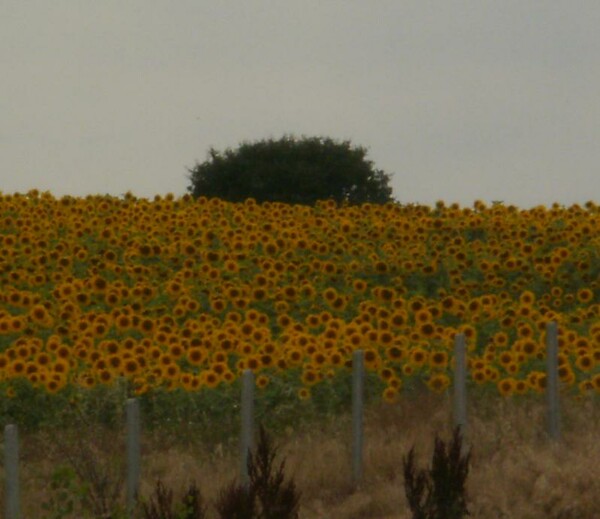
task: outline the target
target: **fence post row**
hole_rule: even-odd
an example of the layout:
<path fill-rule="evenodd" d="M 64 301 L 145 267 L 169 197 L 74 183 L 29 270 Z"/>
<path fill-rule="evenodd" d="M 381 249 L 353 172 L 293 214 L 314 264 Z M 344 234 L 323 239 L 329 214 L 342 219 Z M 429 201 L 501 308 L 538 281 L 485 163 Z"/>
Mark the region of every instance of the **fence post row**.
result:
<path fill-rule="evenodd" d="M 355 485 L 359 484 L 363 475 L 363 446 L 364 442 L 363 427 L 364 383 L 365 378 L 364 355 L 362 349 L 353 352 L 352 409 L 352 476 Z M 139 492 L 141 467 L 140 424 L 139 400 L 132 398 L 126 401 L 127 457 L 127 466 L 126 488 L 128 514 L 132 518 Z M 547 375 L 546 394 L 548 413 L 548 436 L 555 441 L 560 439 L 558 354 L 558 330 L 556 322 L 548 322 L 546 328 L 547 364 Z M 8 424 L 4 430 L 5 502 L 5 519 L 20 519 L 19 470 L 18 463 L 19 459 L 18 430 L 17 425 Z M 254 393 L 255 387 L 254 372 L 245 369 L 242 380 L 241 411 L 241 462 L 240 466 L 241 480 L 244 485 L 249 484 L 248 463 L 248 455 L 254 444 Z M 454 404 L 453 415 L 454 426 L 460 428 L 461 436 L 467 433 L 466 388 L 467 361 L 465 335 L 460 333 L 455 336 Z"/>

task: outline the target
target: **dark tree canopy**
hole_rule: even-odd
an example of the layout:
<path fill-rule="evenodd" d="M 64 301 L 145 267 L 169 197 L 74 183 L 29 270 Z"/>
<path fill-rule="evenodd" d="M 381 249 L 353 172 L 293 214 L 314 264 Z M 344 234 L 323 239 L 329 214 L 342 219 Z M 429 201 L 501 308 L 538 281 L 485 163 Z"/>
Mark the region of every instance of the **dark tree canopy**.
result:
<path fill-rule="evenodd" d="M 244 142 L 235 150 L 227 149 L 223 154 L 210 147 L 207 160 L 189 170 L 191 184 L 187 189 L 193 196 L 215 197 L 234 202 L 239 202 L 252 197 L 258 202 L 272 201 L 296 204 L 312 205 L 318 200 L 332 199 L 339 203 L 359 204 L 367 202 L 381 204 L 392 201 L 392 190 L 389 186 L 390 175 L 374 168 L 373 163 L 365 158 L 367 151 L 362 147 L 353 147 L 348 140 L 340 143 L 327 138 L 304 137 L 299 140 L 289 136 L 276 140 L 264 140 L 252 143 Z"/>

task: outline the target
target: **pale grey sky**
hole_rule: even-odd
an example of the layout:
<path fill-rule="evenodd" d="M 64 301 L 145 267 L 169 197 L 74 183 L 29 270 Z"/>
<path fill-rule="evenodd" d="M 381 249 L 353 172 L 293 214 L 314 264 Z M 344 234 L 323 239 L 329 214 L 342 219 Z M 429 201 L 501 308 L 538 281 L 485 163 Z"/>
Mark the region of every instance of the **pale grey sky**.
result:
<path fill-rule="evenodd" d="M 144 198 L 169 192 L 182 196 L 189 183 L 186 168 L 203 161 L 210 146 L 222 150 L 240 143 L 289 134 L 331 137 L 367 147 L 374 165 L 393 175 L 394 194 L 399 201 L 432 204 L 438 199 L 470 206 L 474 200 L 501 200 L 524 207 L 555 202 L 567 205 L 600 199 L 600 1 L 495 0 L 426 1 L 378 0 L 221 0 L 39 0 L 35 1 L 5 0 L 0 7 L 0 188 L 5 194 L 37 188 L 59 195 L 122 194 L 129 190 Z"/>

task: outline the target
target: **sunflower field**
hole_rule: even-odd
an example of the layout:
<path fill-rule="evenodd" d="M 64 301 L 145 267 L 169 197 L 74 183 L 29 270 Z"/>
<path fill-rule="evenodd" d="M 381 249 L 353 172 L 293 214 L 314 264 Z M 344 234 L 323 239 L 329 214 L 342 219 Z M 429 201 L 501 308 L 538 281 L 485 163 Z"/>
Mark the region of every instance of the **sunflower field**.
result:
<path fill-rule="evenodd" d="M 26 398 L 29 411 L 61 398 L 71 401 L 87 393 L 117 386 L 129 395 L 152 401 L 157 395 L 219 393 L 235 385 L 246 368 L 254 371 L 259 391 L 277 387 L 306 402 L 348 375 L 354 349 L 363 349 L 369 378 L 383 400 L 393 403 L 405 388 L 417 382 L 436 392 L 445 392 L 452 382 L 452 357 L 455 334 L 462 331 L 467 339 L 469 384 L 504 396 L 543 393 L 545 385 L 545 328 L 550 320 L 559 326 L 559 376 L 564 389 L 580 394 L 600 392 L 600 206 L 592 202 L 566 207 L 557 204 L 526 209 L 477 201 L 471 209 L 439 202 L 433 207 L 401 204 L 342 206 L 323 201 L 312 207 L 248 201 L 236 204 L 205 198 L 157 196 L 152 200 L 126 196 L 57 197 L 33 190 L 26 194 L 0 194 L 0 412 L 13 416 L 18 402 Z"/>

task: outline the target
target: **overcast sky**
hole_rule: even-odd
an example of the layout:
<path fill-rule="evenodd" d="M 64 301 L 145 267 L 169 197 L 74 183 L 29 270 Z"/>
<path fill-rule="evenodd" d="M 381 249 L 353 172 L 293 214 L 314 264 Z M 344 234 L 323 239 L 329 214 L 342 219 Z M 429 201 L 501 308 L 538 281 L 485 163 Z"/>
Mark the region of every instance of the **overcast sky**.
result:
<path fill-rule="evenodd" d="M 498 200 L 524 207 L 555 202 L 567 205 L 600 199 L 600 1 L 464 0 L 460 1 L 344 0 L 210 0 L 46 0 L 34 1 L 4 0 L 0 8 L 0 191 L 11 193 L 37 188 L 59 195 L 122 194 L 129 190 L 144 198 L 169 192 L 182 196 L 189 184 L 187 168 L 205 160 L 209 146 L 221 150 L 241 143 L 290 134 L 348 140 L 369 150 L 367 157 L 393 177 L 394 196 L 400 201 L 433 204 L 437 199 L 471 206 L 474 200 Z"/>

